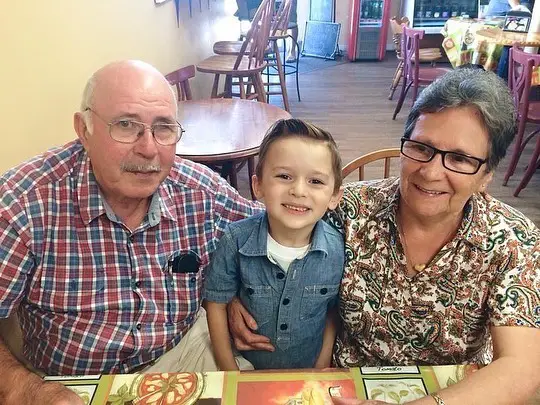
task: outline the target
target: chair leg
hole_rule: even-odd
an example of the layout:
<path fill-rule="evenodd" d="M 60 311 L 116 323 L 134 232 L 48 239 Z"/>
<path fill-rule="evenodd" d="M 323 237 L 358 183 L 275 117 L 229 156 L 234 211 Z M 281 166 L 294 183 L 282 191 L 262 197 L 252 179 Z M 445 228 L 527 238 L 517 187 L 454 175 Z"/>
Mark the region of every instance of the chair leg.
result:
<path fill-rule="evenodd" d="M 519 158 L 523 149 L 523 141 L 524 133 L 526 125 L 526 118 L 520 117 L 518 125 L 518 130 L 516 134 L 511 160 L 510 162 L 503 181 L 503 185 L 506 186 L 510 178 L 514 173 L 519 160 Z"/>
<path fill-rule="evenodd" d="M 403 64 L 404 64 L 402 60 L 400 60 L 396 69 L 390 88 L 390 92 L 388 98 L 390 100 L 392 100 L 394 93 L 400 82 L 403 74 Z"/>
<path fill-rule="evenodd" d="M 220 74 L 215 74 L 214 79 L 213 85 L 211 93 L 211 98 L 217 98 L 219 83 Z"/>
<path fill-rule="evenodd" d="M 253 83 L 257 96 L 257 100 L 260 102 L 266 102 L 266 97 L 263 80 L 262 79 L 260 71 L 259 73 L 255 73 L 252 75 L 252 79 Z"/>
<path fill-rule="evenodd" d="M 245 89 L 243 81 L 243 77 L 239 76 L 241 77 L 238 77 L 238 82 L 240 97 L 242 99 L 247 99 Z"/>
<path fill-rule="evenodd" d="M 407 81 L 405 77 L 403 77 L 402 86 L 402 88 L 398 102 L 394 111 L 392 119 L 395 120 L 395 119 L 397 115 L 400 111 L 404 102 L 407 93 L 412 84 L 412 82 L 407 83 Z"/>
<path fill-rule="evenodd" d="M 224 93 L 224 97 L 227 98 L 232 98 L 232 76 L 230 75 L 226 75 Z"/>
<path fill-rule="evenodd" d="M 291 36 L 290 36 L 294 46 L 296 47 L 296 56 L 295 76 L 297 93 L 298 101 L 300 102 L 301 100 L 300 93 L 298 75 L 299 77 L 299 70 L 298 72 L 299 66 L 298 68 L 300 57 L 300 51 L 298 42 Z"/>
<path fill-rule="evenodd" d="M 277 67 L 283 101 L 285 110 L 288 112 L 290 111 L 287 91 L 286 84 L 286 79 L 284 73 L 284 65 L 282 64 L 279 52 L 279 49 L 277 45 L 277 41 L 273 41 L 273 50 L 275 53 Z"/>
<path fill-rule="evenodd" d="M 516 189 L 513 195 L 517 197 L 522 189 L 526 187 L 531 178 L 537 169 L 540 162 L 539 158 L 540 156 L 540 135 L 537 139 L 536 146 L 526 171 L 520 183 Z"/>

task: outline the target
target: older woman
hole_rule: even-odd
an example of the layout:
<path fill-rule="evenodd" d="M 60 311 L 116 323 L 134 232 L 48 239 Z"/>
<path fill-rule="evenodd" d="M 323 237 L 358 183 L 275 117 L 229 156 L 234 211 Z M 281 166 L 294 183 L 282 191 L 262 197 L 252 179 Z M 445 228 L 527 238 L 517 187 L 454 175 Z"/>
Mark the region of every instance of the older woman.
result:
<path fill-rule="evenodd" d="M 336 367 L 348 367 L 385 365 L 474 363 L 489 364 L 465 380 L 434 395 L 414 402 L 418 404 L 518 404 L 530 397 L 540 385 L 540 231 L 522 214 L 490 196 L 485 191 L 499 162 L 503 158 L 515 132 L 515 117 L 513 103 L 505 83 L 493 74 L 479 70 L 464 69 L 452 71 L 423 91 L 409 115 L 401 145 L 401 171 L 400 178 L 347 184 L 341 206 L 331 217 L 345 232 L 347 262 L 340 293 L 340 308 L 343 326 L 336 343 L 334 357 Z M 236 302 L 230 311 L 236 345 L 269 349 L 264 337 L 248 333 L 241 319 L 247 319 L 250 326 L 255 326 Z"/>

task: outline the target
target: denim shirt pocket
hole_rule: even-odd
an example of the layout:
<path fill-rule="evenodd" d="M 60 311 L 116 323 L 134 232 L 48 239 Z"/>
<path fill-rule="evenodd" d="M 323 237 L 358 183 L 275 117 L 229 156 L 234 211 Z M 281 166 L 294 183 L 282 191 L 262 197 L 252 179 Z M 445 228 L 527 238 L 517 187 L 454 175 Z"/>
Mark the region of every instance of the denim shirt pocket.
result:
<path fill-rule="evenodd" d="M 243 302 L 257 322 L 259 329 L 270 321 L 273 314 L 273 291 L 271 286 L 261 285 L 251 285 L 243 284 L 240 291 L 240 296 Z"/>
<path fill-rule="evenodd" d="M 318 284 L 316 285 L 305 286 L 302 293 L 302 297 L 300 305 L 300 320 L 304 321 L 314 319 L 319 319 L 326 316 L 329 303 L 336 298 L 339 290 L 339 284 Z"/>

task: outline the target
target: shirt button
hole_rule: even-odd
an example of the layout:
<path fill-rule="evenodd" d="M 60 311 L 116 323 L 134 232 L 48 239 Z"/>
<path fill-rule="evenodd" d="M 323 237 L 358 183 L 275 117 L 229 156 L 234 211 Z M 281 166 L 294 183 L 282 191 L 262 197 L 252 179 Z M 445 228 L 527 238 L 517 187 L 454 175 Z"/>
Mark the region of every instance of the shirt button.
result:
<path fill-rule="evenodd" d="M 290 302 L 291 301 L 287 298 L 285 298 L 282 303 L 284 304 L 282 305 L 288 305 Z"/>
<path fill-rule="evenodd" d="M 247 288 L 246 292 L 247 292 L 248 295 L 253 295 L 254 291 L 252 288 Z"/>
<path fill-rule="evenodd" d="M 321 288 L 320 290 L 320 294 L 323 295 L 324 295 L 328 292 L 327 288 Z"/>
<path fill-rule="evenodd" d="M 280 272 L 280 273 L 277 274 L 277 278 L 281 280 L 285 278 L 285 274 Z"/>
<path fill-rule="evenodd" d="M 140 280 L 139 282 L 138 280 L 136 283 L 135 281 L 135 286 L 136 288 L 140 288 L 141 284 Z"/>
<path fill-rule="evenodd" d="M 280 329 L 284 331 L 288 329 L 288 325 L 286 324 L 281 324 L 280 327 Z"/>
<path fill-rule="evenodd" d="M 139 322 L 136 326 L 137 330 L 141 330 L 142 326 Z"/>

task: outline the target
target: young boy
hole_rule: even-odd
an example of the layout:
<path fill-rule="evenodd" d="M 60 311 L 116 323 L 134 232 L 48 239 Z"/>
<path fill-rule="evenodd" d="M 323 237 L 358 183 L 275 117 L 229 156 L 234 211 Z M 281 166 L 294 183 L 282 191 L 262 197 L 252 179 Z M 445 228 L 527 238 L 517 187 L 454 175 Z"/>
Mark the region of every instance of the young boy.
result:
<path fill-rule="evenodd" d="M 336 208 L 342 194 L 341 160 L 335 143 L 330 134 L 314 126 L 296 119 L 279 120 L 267 133 L 260 147 L 259 160 L 252 180 L 256 197 L 266 204 L 266 212 L 229 225 L 221 239 L 211 261 L 206 280 L 205 293 L 209 329 L 216 362 L 221 370 L 238 370 L 231 345 L 226 312 L 226 304 L 237 295 L 256 320 L 259 333 L 269 337 L 275 348 L 275 352 L 251 351 L 240 353 L 257 369 L 329 367 L 336 332 L 337 312 L 335 307 L 344 264 L 344 247 L 342 235 L 321 219 L 327 210 Z"/>

